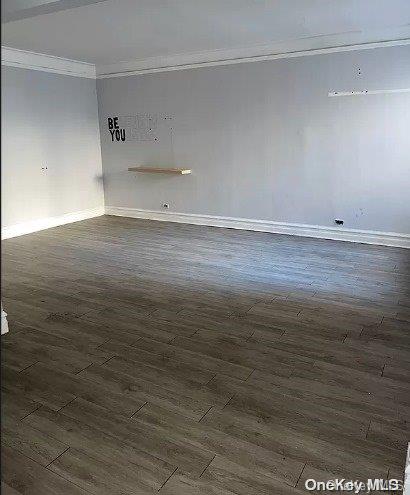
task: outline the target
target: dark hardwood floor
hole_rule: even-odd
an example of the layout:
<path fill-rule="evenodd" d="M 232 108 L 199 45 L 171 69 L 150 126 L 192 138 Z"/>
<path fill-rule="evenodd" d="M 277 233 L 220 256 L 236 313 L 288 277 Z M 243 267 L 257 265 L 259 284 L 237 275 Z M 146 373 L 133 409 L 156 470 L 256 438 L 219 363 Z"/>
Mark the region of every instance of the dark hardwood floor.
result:
<path fill-rule="evenodd" d="M 78 494 L 113 495 L 273 495 L 305 493 L 305 479 L 402 477 L 410 425 L 410 251 L 403 249 L 105 216 L 3 241 L 3 304 L 9 316 L 10 333 L 2 337 L 2 485 L 5 494 L 41 495 Z"/>

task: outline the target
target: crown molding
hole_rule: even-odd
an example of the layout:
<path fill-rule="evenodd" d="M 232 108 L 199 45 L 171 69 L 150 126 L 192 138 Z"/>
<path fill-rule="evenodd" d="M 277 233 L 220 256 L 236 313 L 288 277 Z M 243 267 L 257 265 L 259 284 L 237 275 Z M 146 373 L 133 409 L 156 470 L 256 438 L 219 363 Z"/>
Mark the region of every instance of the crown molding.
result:
<path fill-rule="evenodd" d="M 133 75 L 180 70 L 263 61 L 342 52 L 410 45 L 410 38 L 399 39 L 346 45 L 341 44 L 333 46 L 319 47 L 323 43 L 323 39 L 310 38 L 312 47 L 308 49 L 297 49 L 304 45 L 306 48 L 306 39 L 260 46 L 256 47 L 239 48 L 192 53 L 142 59 L 105 65 L 96 65 L 97 79 L 128 76 Z M 329 37 L 325 38 L 329 42 Z M 331 38 L 336 41 L 336 37 Z"/>
<path fill-rule="evenodd" d="M 1 61 L 2 65 L 22 68 L 60 74 L 93 79 L 96 79 L 96 68 L 94 64 L 87 63 L 64 58 L 47 55 L 3 46 L 1 48 Z"/>
<path fill-rule="evenodd" d="M 160 57 L 154 57 L 105 65 L 96 65 L 89 63 L 18 49 L 2 46 L 1 51 L 2 65 L 86 78 L 99 79 L 181 70 L 273 60 L 352 51 L 410 45 L 410 38 L 345 45 L 341 44 L 336 46 L 320 47 L 324 40 L 330 41 L 330 38 L 336 42 L 337 36 L 312 37 L 293 41 L 250 47 L 182 54 Z M 306 45 L 308 39 L 312 48 L 306 49 L 296 49 Z M 339 94 L 329 94 L 329 96 L 342 96 Z"/>

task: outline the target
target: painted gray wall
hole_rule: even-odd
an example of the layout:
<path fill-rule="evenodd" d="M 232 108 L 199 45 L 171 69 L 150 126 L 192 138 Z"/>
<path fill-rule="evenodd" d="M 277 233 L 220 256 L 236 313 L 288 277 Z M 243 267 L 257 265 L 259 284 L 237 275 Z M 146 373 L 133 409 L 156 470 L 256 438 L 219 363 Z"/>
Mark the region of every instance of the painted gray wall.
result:
<path fill-rule="evenodd" d="M 2 66 L 2 226 L 6 227 L 22 223 L 99 207 L 103 205 L 101 153 L 98 123 L 98 115 L 95 80 L 61 75 L 38 71 Z"/>
<path fill-rule="evenodd" d="M 330 226 L 336 217 L 344 219 L 346 228 L 410 233 L 410 93 L 328 98 L 328 91 L 366 89 L 370 90 L 410 88 L 410 45 L 251 63 L 97 80 L 106 205 L 158 210 L 165 201 L 171 204 L 171 211 Z M 146 113 L 173 116 L 173 131 L 161 131 L 157 142 L 112 142 L 107 126 L 107 116 L 141 114 Z M 127 168 L 136 164 L 192 168 L 193 175 L 179 177 L 127 173 Z"/>

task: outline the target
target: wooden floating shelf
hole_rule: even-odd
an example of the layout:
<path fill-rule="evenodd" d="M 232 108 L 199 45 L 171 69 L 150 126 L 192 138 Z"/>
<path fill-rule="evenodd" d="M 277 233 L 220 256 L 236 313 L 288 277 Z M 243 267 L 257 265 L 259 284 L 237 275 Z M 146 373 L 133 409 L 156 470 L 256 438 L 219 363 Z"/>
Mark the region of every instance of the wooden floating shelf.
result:
<path fill-rule="evenodd" d="M 162 173 L 167 174 L 182 175 L 191 174 L 191 170 L 189 169 L 175 168 L 170 168 L 148 167 L 131 167 L 127 169 L 129 170 L 128 171 L 136 172 L 149 173 Z"/>

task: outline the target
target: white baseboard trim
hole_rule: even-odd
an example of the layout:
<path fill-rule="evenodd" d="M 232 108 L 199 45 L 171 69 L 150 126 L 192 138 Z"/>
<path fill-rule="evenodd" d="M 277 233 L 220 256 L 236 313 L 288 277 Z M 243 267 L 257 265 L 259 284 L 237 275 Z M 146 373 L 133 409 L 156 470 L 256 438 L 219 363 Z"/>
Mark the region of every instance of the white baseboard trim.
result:
<path fill-rule="evenodd" d="M 95 217 L 101 216 L 105 214 L 105 210 L 103 206 L 96 208 L 69 213 L 59 216 L 44 218 L 17 224 L 2 228 L 1 235 L 2 240 L 23 235 L 62 225 L 79 221 Z"/>
<path fill-rule="evenodd" d="M 106 206 L 105 213 L 110 215 L 164 221 L 182 223 L 247 230 L 327 239 L 397 247 L 410 248 L 410 235 L 407 234 L 338 228 L 313 225 L 298 224 L 261 220 L 182 213 L 166 212 L 122 207 Z"/>

